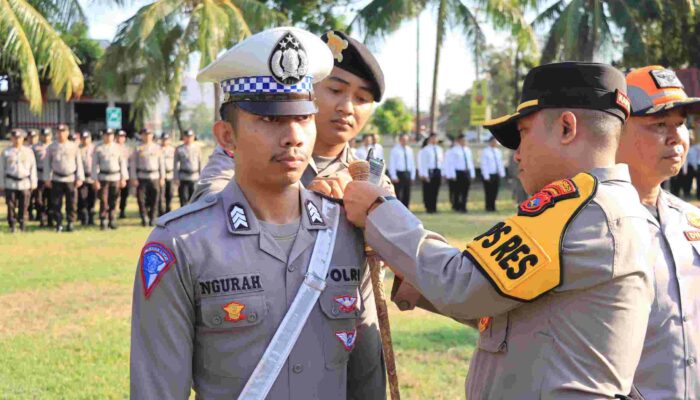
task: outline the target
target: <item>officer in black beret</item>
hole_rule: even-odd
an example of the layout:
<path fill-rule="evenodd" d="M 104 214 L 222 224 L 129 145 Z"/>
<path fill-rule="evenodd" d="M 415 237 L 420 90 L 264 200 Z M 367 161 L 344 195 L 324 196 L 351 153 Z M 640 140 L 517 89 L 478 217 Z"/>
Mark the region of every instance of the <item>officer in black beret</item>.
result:
<path fill-rule="evenodd" d="M 477 325 L 480 334 L 469 370 L 465 397 L 472 399 L 520 399 L 627 398 L 641 354 L 654 293 L 651 274 L 650 225 L 657 225 L 641 204 L 626 165 L 614 163 L 622 128 L 630 113 L 623 73 L 606 64 L 567 62 L 540 66 L 530 71 L 525 79 L 521 103 L 513 114 L 484 123 L 502 145 L 516 150 L 520 178 L 531 197 L 519 205 L 518 212 L 467 243 L 466 249 L 451 247 L 441 235 L 425 230 L 421 221 L 399 202 L 386 197 L 390 193 L 364 182 L 349 182 L 343 201 L 350 221 L 365 229 L 366 241 L 404 279 L 392 300 L 410 310 L 416 303 L 450 317 Z M 424 297 L 402 298 L 404 284 L 417 289 Z"/>

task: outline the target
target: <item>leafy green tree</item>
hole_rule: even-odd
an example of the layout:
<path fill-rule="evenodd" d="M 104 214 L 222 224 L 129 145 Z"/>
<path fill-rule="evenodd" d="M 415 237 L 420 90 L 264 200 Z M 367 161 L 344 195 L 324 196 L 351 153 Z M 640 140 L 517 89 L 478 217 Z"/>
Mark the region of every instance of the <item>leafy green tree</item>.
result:
<path fill-rule="evenodd" d="M 100 45 L 98 41 L 88 37 L 88 26 L 82 22 L 78 22 L 65 29 L 61 36 L 63 40 L 72 50 L 81 62 L 80 67 L 84 77 L 84 88 L 83 95 L 90 97 L 95 97 L 100 94 L 100 90 L 94 75 L 94 70 L 98 61 L 104 53 L 104 49 Z"/>
<path fill-rule="evenodd" d="M 371 122 L 379 134 L 384 135 L 396 135 L 402 133 L 407 133 L 411 131 L 413 124 L 413 118 L 410 112 L 400 98 L 396 97 L 387 99 L 381 106 L 379 106 L 373 115 Z"/>
<path fill-rule="evenodd" d="M 466 93 L 462 94 L 447 93 L 444 100 L 440 105 L 440 113 L 442 117 L 446 118 L 445 125 L 445 133 L 449 136 L 454 138 L 463 134 L 466 129 L 470 126 L 471 108 L 471 90 L 468 90 Z"/>
<path fill-rule="evenodd" d="M 31 110 L 36 113 L 40 113 L 42 106 L 41 82 L 48 82 L 56 93 L 63 93 L 66 99 L 82 94 L 84 84 L 83 76 L 79 67 L 79 60 L 70 48 L 62 39 L 60 34 L 51 24 L 59 24 L 67 26 L 86 20 L 77 0 L 0 0 L 0 42 L 2 46 L 0 52 L 0 70 L 8 71 L 12 77 L 20 81 L 22 92 L 28 101 Z"/>

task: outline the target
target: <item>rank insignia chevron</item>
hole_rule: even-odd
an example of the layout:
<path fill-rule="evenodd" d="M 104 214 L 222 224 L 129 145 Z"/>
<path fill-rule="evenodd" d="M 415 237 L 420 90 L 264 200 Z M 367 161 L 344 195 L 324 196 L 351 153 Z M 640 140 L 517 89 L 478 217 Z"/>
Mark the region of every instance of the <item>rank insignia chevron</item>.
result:
<path fill-rule="evenodd" d="M 229 213 L 232 225 L 235 230 L 246 230 L 250 229 L 247 219 L 244 207 L 238 203 L 231 205 Z"/>
<path fill-rule="evenodd" d="M 308 200 L 307 199 L 306 206 L 310 223 L 313 225 L 323 225 L 325 224 L 318 209 L 312 201 Z"/>

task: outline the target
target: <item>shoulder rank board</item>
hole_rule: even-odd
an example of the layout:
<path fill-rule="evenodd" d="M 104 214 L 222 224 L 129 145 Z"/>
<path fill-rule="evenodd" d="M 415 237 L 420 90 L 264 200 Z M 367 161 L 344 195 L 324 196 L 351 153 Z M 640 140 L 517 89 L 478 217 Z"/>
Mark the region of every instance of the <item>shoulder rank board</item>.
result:
<path fill-rule="evenodd" d="M 464 255 L 469 257 L 500 294 L 519 301 L 532 301 L 561 284 L 561 248 L 564 235 L 570 223 L 578 213 L 593 197 L 597 188 L 597 179 L 588 173 L 581 173 L 570 179 L 560 180 L 547 186 L 520 205 L 518 214 L 499 223 L 467 245 Z"/>

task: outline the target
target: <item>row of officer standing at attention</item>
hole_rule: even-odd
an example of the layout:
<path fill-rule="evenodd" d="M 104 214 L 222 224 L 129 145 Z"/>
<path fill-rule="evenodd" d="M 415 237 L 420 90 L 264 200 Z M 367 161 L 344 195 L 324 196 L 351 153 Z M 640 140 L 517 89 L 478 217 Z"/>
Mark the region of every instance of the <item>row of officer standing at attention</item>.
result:
<path fill-rule="evenodd" d="M 516 151 L 520 179 L 532 197 L 519 206 L 518 214 L 495 225 L 462 249 L 449 246 L 439 234 L 429 231 L 395 198 L 388 186 L 349 181 L 338 174 L 311 180 L 307 186 L 328 196 L 344 198 L 343 212 L 337 214 L 335 202 L 302 187 L 310 161 L 332 167 L 346 152 L 347 140 L 336 143 L 340 156 L 333 159 L 325 144 L 315 149 L 316 131 L 314 93 L 361 75 L 343 63 L 353 39 L 335 31 L 324 36 L 327 47 L 317 45 L 315 36 L 294 28 L 278 28 L 255 35 L 233 48 L 200 73 L 200 79 L 220 81 L 226 98 L 214 131 L 224 154 L 235 156 L 234 172 L 209 186 L 229 180 L 219 192 L 205 190 L 199 201 L 162 217 L 141 253 L 135 282 L 132 327 L 132 395 L 136 398 L 164 397 L 187 398 L 191 386 L 203 398 L 234 396 L 265 386 L 271 398 L 385 398 L 385 387 L 371 289 L 367 283 L 362 234 L 347 227 L 349 222 L 366 230 L 365 239 L 396 271 L 394 299 L 401 308 L 422 307 L 479 328 L 480 335 L 467 380 L 467 398 L 634 398 L 649 393 L 650 398 L 697 398 L 697 299 L 673 295 L 672 285 L 682 280 L 688 288 L 697 287 L 698 260 L 694 242 L 695 207 L 673 200 L 679 218 L 666 220 L 658 201 L 664 196 L 654 185 L 643 207 L 639 192 L 634 155 L 651 154 L 662 174 L 674 174 L 685 156 L 682 109 L 691 102 L 667 70 L 643 75 L 646 100 L 630 89 L 631 102 L 623 74 L 608 65 L 588 63 L 558 63 L 535 68 L 527 75 L 518 112 L 486 123 L 500 144 Z M 324 290 L 312 302 L 308 319 L 293 343 L 275 340 L 274 333 L 288 322 L 285 313 L 304 286 L 303 272 L 316 267 L 316 243 L 330 231 L 343 246 L 333 248 Z M 265 368 L 269 348 L 288 348 L 276 374 Z M 659 261 L 663 236 L 687 242 Z M 648 332 L 655 327 L 669 348 L 660 352 Z M 665 267 L 669 279 L 666 287 L 656 278 Z M 682 119 L 666 121 L 675 106 Z M 349 113 L 336 125 L 353 126 Z M 372 80 L 360 78 L 370 94 L 374 88 Z M 661 329 L 649 321 L 661 320 Z"/>

